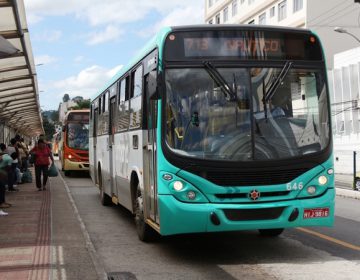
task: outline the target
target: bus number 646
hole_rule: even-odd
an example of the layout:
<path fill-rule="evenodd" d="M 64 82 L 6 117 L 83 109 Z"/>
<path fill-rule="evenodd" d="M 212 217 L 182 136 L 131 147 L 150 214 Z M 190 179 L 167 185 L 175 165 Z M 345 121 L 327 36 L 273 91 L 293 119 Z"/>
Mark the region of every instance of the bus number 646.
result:
<path fill-rule="evenodd" d="M 300 183 L 294 182 L 296 183 L 288 183 L 286 186 L 286 187 L 288 191 L 295 190 L 299 190 L 303 189 L 303 182 L 298 182 Z"/>

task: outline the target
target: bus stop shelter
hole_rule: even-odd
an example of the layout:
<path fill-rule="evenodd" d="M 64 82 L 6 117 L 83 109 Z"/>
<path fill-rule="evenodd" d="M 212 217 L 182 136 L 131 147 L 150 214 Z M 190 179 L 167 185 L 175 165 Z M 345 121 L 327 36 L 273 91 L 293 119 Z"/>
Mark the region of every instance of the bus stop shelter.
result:
<path fill-rule="evenodd" d="M 15 134 L 19 134 L 29 138 L 44 133 L 39 102 L 39 93 L 34 61 L 26 18 L 23 0 L 0 0 L 0 142 L 9 142 L 9 138 Z"/>

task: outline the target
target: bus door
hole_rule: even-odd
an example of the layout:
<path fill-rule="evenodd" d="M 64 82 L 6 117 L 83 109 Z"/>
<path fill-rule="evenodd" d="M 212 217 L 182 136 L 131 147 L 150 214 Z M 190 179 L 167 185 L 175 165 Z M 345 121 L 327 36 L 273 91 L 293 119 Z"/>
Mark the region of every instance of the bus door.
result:
<path fill-rule="evenodd" d="M 147 158 L 148 160 L 146 167 L 147 169 L 147 178 L 145 182 L 145 186 L 147 195 L 146 207 L 148 211 L 150 219 L 159 224 L 159 221 L 157 205 L 157 155 L 156 146 L 157 140 L 156 136 L 157 124 L 157 100 L 149 100 L 148 96 L 146 96 L 147 102 L 147 108 L 148 112 L 147 119 L 147 128 L 148 126 L 147 135 L 147 142 L 146 151 L 147 155 L 143 158 Z"/>
<path fill-rule="evenodd" d="M 98 108 L 95 108 L 93 114 L 93 133 L 92 138 L 93 136 L 93 151 L 92 149 L 93 157 L 93 161 L 92 163 L 93 167 L 93 171 L 94 181 L 98 184 L 99 184 L 98 179 L 97 154 L 97 149 L 96 151 L 97 144 L 97 140 L 98 122 Z"/>
<path fill-rule="evenodd" d="M 116 181 L 114 177 L 115 175 L 115 162 L 114 162 L 116 157 L 114 155 L 114 143 L 116 120 L 115 122 L 116 102 L 116 97 L 112 97 L 110 101 L 109 123 L 109 129 L 110 127 L 109 136 L 109 170 L 110 174 L 111 190 L 111 194 L 117 193 L 115 192 L 116 188 L 115 183 Z"/>

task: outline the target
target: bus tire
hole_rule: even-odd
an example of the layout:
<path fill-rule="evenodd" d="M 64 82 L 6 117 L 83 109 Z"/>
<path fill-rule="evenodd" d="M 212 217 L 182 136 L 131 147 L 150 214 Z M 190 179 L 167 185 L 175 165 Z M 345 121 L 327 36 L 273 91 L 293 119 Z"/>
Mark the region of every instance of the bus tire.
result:
<path fill-rule="evenodd" d="M 65 172 L 64 170 L 64 175 L 68 177 L 69 175 L 70 177 L 70 171 L 66 170 Z"/>
<path fill-rule="evenodd" d="M 101 205 L 102 204 L 104 206 L 108 206 L 112 204 L 112 202 L 111 197 L 107 195 L 104 191 L 102 180 L 101 170 L 99 170 L 99 177 L 98 175 L 99 181 L 100 198 Z"/>
<path fill-rule="evenodd" d="M 146 223 L 144 219 L 143 202 L 143 196 L 141 191 L 139 182 L 137 182 L 137 183 L 134 200 L 133 205 L 134 203 L 134 216 L 136 228 L 138 235 L 138 236 L 141 241 L 148 242 L 154 240 L 155 236 L 155 231 Z"/>
<path fill-rule="evenodd" d="M 275 229 L 259 229 L 259 232 L 261 236 L 268 237 L 275 237 L 280 235 L 284 230 L 284 228 L 277 228 Z"/>

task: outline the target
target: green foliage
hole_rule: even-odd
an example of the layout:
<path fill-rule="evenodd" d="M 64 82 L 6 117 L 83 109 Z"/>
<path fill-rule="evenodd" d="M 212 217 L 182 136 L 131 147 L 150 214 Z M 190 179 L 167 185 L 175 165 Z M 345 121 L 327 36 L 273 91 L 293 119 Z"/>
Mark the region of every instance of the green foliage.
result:
<path fill-rule="evenodd" d="M 88 99 L 86 100 L 84 100 L 78 101 L 76 106 L 71 107 L 71 109 L 77 110 L 82 109 L 89 109 L 90 107 L 90 100 Z"/>
<path fill-rule="evenodd" d="M 58 124 L 59 122 L 59 111 L 53 111 L 50 116 L 50 119 L 54 122 L 52 123 Z"/>
<path fill-rule="evenodd" d="M 49 122 L 49 120 L 46 112 L 42 112 L 43 128 L 44 126 L 45 136 L 46 138 L 44 139 L 51 139 L 53 134 L 55 133 L 55 127 L 54 123 Z"/>
<path fill-rule="evenodd" d="M 70 100 L 70 98 L 69 94 L 64 94 L 63 98 L 63 102 L 66 102 Z"/>

